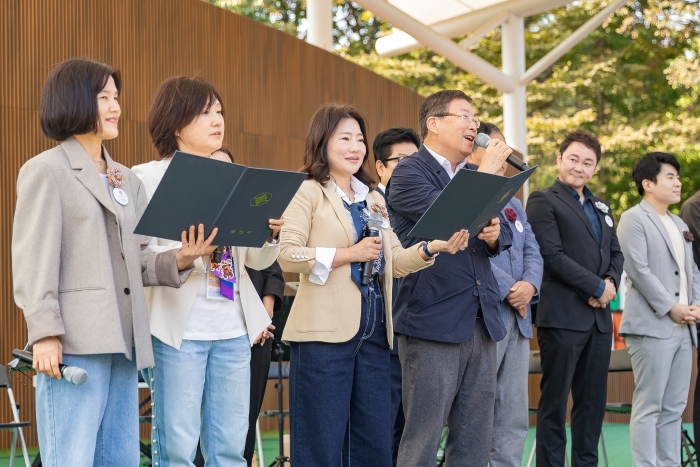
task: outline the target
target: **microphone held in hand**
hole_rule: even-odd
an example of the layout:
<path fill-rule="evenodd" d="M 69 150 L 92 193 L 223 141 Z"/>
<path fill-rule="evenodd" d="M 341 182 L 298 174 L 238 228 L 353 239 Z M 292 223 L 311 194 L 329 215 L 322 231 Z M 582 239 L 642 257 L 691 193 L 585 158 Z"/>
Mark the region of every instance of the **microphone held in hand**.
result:
<path fill-rule="evenodd" d="M 520 171 L 524 171 L 529 169 L 528 165 L 523 161 L 511 153 L 507 158 L 506 162 Z M 474 143 L 478 146 L 483 148 L 487 148 L 489 143 L 491 139 L 487 134 L 481 133 L 475 137 Z"/>
<path fill-rule="evenodd" d="M 88 380 L 88 373 L 84 370 L 78 367 L 68 366 L 59 363 L 59 368 L 62 375 L 68 382 L 77 385 L 82 385 Z M 16 349 L 12 351 L 12 355 L 21 361 L 30 365 L 33 365 L 33 353 L 26 351 Z"/>
<path fill-rule="evenodd" d="M 367 232 L 366 237 L 379 237 L 379 232 L 383 223 L 383 218 L 381 214 L 377 212 L 370 213 L 367 223 Z M 369 261 L 362 264 L 362 270 L 361 285 L 367 285 L 370 283 L 372 274 L 372 269 L 374 261 Z"/>

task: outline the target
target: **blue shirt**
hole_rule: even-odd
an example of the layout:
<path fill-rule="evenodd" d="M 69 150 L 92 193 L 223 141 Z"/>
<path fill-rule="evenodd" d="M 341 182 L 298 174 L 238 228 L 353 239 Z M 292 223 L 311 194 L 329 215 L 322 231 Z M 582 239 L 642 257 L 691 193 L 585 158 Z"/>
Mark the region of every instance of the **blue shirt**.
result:
<path fill-rule="evenodd" d="M 594 205 L 592 200 L 593 194 L 585 185 L 583 189 L 584 201 L 582 207 L 590 222 L 596 237 L 597 242 L 600 246 L 602 239 L 602 227 Z M 580 205 L 581 203 L 579 193 L 569 186 L 564 183 L 559 179 L 556 181 L 567 190 L 576 200 Z M 605 281 L 603 279 L 593 296 L 598 299 L 602 295 L 605 288 Z"/>

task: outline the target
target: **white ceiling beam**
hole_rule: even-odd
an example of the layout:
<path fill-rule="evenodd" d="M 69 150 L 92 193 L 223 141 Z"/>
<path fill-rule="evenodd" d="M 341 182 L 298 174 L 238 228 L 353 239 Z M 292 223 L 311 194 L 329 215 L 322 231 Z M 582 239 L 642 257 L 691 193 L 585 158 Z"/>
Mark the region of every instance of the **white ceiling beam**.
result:
<path fill-rule="evenodd" d="M 444 37 L 454 38 L 474 31 L 490 20 L 495 16 L 507 11 L 515 16 L 526 17 L 566 5 L 572 0 L 510 0 L 430 25 L 430 27 Z M 424 46 L 418 38 L 414 38 L 406 29 L 394 24 L 387 19 L 382 18 L 402 31 L 393 33 L 378 39 L 375 46 L 377 53 L 382 56 L 389 57 L 403 54 Z"/>
<path fill-rule="evenodd" d="M 620 8 L 629 2 L 629 0 L 613 0 L 609 5 L 591 18 L 574 32 L 555 47 L 524 73 L 520 77 L 518 81 L 520 85 L 524 85 L 533 80 L 578 44 L 596 29 Z"/>
<path fill-rule="evenodd" d="M 498 15 L 497 15 L 491 20 L 487 22 L 481 27 L 476 30 L 468 37 L 459 42 L 458 45 L 464 49 L 467 50 L 494 29 L 500 26 L 509 18 L 510 14 L 507 10 Z"/>
<path fill-rule="evenodd" d="M 482 58 L 462 49 L 459 45 L 452 40 L 441 35 L 437 32 L 421 23 L 407 14 L 383 0 L 354 0 L 360 5 L 385 21 L 405 31 L 425 44 L 437 53 L 443 56 L 464 70 L 473 74 L 500 91 L 511 92 L 516 88 L 516 80 L 512 77 L 506 75 L 497 68 Z"/>

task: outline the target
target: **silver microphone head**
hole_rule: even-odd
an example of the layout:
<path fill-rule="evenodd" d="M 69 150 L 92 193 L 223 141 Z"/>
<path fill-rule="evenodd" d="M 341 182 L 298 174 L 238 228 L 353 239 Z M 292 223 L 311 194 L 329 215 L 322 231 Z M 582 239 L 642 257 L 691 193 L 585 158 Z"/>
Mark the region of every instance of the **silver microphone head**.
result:
<path fill-rule="evenodd" d="M 487 134 L 483 133 L 478 133 L 480 134 L 477 134 L 474 140 L 474 144 L 478 146 L 483 148 L 487 148 L 489 143 L 491 139 Z"/>
<path fill-rule="evenodd" d="M 88 378 L 88 374 L 85 370 L 78 367 L 66 366 L 62 372 L 63 377 L 70 383 L 77 385 L 81 385 L 85 383 Z"/>
<path fill-rule="evenodd" d="M 384 218 L 382 216 L 379 212 L 372 212 L 368 218 L 367 225 L 368 229 L 375 230 L 379 230 L 384 222 Z"/>

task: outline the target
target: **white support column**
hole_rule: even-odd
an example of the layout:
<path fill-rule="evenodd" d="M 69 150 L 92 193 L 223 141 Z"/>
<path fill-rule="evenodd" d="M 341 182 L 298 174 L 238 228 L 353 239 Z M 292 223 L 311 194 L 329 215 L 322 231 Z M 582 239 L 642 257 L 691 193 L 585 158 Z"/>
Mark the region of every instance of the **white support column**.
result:
<path fill-rule="evenodd" d="M 332 30 L 333 23 L 332 0 L 306 0 L 306 16 L 308 24 L 307 33 L 307 42 L 318 47 L 332 52 L 333 43 Z"/>
<path fill-rule="evenodd" d="M 523 156 L 526 163 L 528 153 L 527 142 L 527 127 L 526 122 L 527 112 L 526 85 L 518 83 L 513 91 L 508 93 L 503 92 L 503 100 L 504 134 L 510 146 L 518 150 Z M 508 19 L 502 26 L 502 61 L 503 71 L 506 75 L 518 79 L 525 71 L 525 49 L 524 18 L 510 15 Z M 529 195 L 527 182 L 524 186 L 524 200 Z"/>

